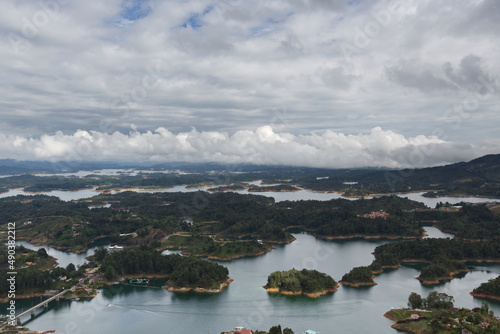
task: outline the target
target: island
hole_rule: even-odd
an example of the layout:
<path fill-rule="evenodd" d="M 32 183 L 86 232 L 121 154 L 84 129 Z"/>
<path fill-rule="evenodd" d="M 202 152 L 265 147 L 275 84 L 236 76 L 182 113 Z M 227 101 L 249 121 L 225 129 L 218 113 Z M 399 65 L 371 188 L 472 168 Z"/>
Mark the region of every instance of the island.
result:
<path fill-rule="evenodd" d="M 119 251 L 111 252 L 101 249 L 96 252 L 95 261 L 100 262 L 100 267 L 99 271 L 104 274 L 104 278 L 107 282 L 111 283 L 117 280 L 124 280 L 123 277 L 137 276 L 144 277 L 164 277 L 168 279 L 164 288 L 172 292 L 185 292 L 189 291 L 213 293 L 220 292 L 232 281 L 229 277 L 227 268 L 216 263 L 192 257 L 175 254 L 171 255 L 163 255 L 158 251 L 145 245 L 135 248 L 130 248 Z"/>
<path fill-rule="evenodd" d="M 182 254 L 206 258 L 211 260 L 226 261 L 246 257 L 259 256 L 271 251 L 273 247 L 269 244 L 258 240 L 226 240 L 212 236 L 193 235 L 188 233 L 172 235 L 162 242 L 160 249 L 183 249 Z"/>
<path fill-rule="evenodd" d="M 356 287 L 365 286 L 372 286 L 378 284 L 373 280 L 375 276 L 371 267 L 363 266 L 361 267 L 357 267 L 353 268 L 350 272 L 344 275 L 339 283 L 346 286 Z"/>
<path fill-rule="evenodd" d="M 293 185 L 282 184 L 278 184 L 280 185 L 261 186 L 251 185 L 248 189 L 249 192 L 292 192 L 299 191 L 302 189 L 292 186 Z"/>
<path fill-rule="evenodd" d="M 336 281 L 327 274 L 312 270 L 303 269 L 301 270 L 292 269 L 287 271 L 278 271 L 271 273 L 268 277 L 267 283 L 264 287 L 269 293 L 280 293 L 286 295 L 305 295 L 313 298 L 337 291 L 338 285 Z"/>
<path fill-rule="evenodd" d="M 354 268 L 350 273 L 344 275 L 342 282 L 352 286 L 373 285 L 373 275 L 380 273 L 387 268 L 397 268 L 405 263 L 424 263 L 428 265 L 421 270 L 421 274 L 415 278 L 427 285 L 434 285 L 446 280 L 451 280 L 456 274 L 470 271 L 466 266 L 466 262 L 500 262 L 500 239 L 487 240 L 480 242 L 460 240 L 446 238 L 426 239 L 407 240 L 381 245 L 375 248 L 374 254 L 375 259 L 370 266 Z"/>
<path fill-rule="evenodd" d="M 466 334 L 479 333 L 498 333 L 500 330 L 500 321 L 489 308 L 488 304 L 484 302 L 481 307 L 470 309 L 454 307 L 454 298 L 444 293 L 440 293 L 433 291 L 425 299 L 413 291 L 410 295 L 408 301 L 408 308 L 391 309 L 383 315 L 396 323 L 390 327 L 397 330 L 418 334 L 445 333 L 462 333 Z"/>
<path fill-rule="evenodd" d="M 484 298 L 496 300 L 500 300 L 500 276 L 497 277 L 493 279 L 491 279 L 486 283 L 482 283 L 479 287 L 475 288 L 470 294 L 475 297 L 482 298 Z"/>

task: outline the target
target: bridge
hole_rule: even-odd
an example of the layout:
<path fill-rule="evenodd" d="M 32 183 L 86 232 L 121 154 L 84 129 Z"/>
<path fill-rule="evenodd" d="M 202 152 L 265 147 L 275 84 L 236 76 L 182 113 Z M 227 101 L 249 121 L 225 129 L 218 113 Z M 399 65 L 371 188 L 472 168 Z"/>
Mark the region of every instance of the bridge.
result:
<path fill-rule="evenodd" d="M 60 292 L 53 296 L 43 301 L 38 304 L 19 314 L 15 316 L 15 319 L 20 325 L 21 321 L 21 317 L 27 314 L 32 314 L 30 315 L 34 316 L 37 309 L 43 307 L 47 308 L 50 301 L 56 300 L 59 301 L 60 297 L 70 290 L 62 290 L 64 291 Z"/>

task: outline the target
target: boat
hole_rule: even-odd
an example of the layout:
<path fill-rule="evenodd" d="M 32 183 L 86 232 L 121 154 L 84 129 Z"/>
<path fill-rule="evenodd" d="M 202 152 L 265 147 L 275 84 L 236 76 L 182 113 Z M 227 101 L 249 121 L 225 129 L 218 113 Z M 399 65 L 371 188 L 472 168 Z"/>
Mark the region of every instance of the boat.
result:
<path fill-rule="evenodd" d="M 130 284 L 145 285 L 149 284 L 150 280 L 149 278 L 132 278 L 128 280 L 129 285 Z"/>

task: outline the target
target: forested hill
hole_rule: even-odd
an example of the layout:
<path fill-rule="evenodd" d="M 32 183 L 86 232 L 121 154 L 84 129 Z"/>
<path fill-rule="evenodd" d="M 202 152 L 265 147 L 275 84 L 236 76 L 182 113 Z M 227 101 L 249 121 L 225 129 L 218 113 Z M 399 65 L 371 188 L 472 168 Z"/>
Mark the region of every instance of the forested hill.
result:
<path fill-rule="evenodd" d="M 323 191 L 343 188 L 346 194 L 356 196 L 377 193 L 400 192 L 422 190 L 431 190 L 428 196 L 449 195 L 477 195 L 493 197 L 500 197 L 500 154 L 489 155 L 467 162 L 462 162 L 443 166 L 418 169 L 388 170 L 361 169 L 355 170 L 345 170 L 342 174 L 337 171 L 330 173 L 325 173 L 324 177 L 319 179 L 307 175 L 302 178 L 300 184 L 314 190 Z M 354 183 L 346 187 L 345 182 Z"/>
<path fill-rule="evenodd" d="M 462 162 L 443 166 L 418 169 L 405 169 L 401 170 L 378 168 L 338 169 L 274 166 L 256 166 L 242 165 L 231 169 L 215 164 L 202 164 L 188 165 L 170 164 L 150 166 L 138 163 L 135 167 L 131 164 L 116 164 L 116 168 L 145 168 L 160 173 L 138 173 L 134 175 L 125 172 L 112 176 L 98 173 L 84 177 L 78 177 L 18 175 L 20 173 L 34 173 L 36 166 L 33 162 L 15 163 L 0 159 L 0 174 L 14 174 L 18 176 L 0 178 L 0 193 L 9 189 L 23 187 L 26 191 L 37 192 L 55 190 L 73 190 L 97 187 L 99 191 L 109 191 L 118 188 L 165 188 L 180 185 L 188 185 L 197 187 L 210 186 L 223 186 L 220 190 L 235 189 L 236 185 L 241 189 L 248 187 L 247 182 L 261 180 L 263 187 L 252 185 L 248 191 L 295 191 L 299 187 L 317 191 L 336 191 L 348 196 L 360 197 L 375 194 L 414 191 L 428 191 L 427 196 L 466 195 L 493 197 L 500 198 L 500 154 L 486 156 L 467 162 Z M 111 168 L 113 163 L 101 164 L 83 163 L 76 166 L 80 170 L 93 170 L 99 167 Z M 46 172 L 58 171 L 57 163 L 53 166 L 43 162 L 37 167 Z M 188 171 L 193 170 L 197 171 L 189 174 L 179 172 L 179 170 Z M 160 172 L 173 167 L 168 174 Z"/>

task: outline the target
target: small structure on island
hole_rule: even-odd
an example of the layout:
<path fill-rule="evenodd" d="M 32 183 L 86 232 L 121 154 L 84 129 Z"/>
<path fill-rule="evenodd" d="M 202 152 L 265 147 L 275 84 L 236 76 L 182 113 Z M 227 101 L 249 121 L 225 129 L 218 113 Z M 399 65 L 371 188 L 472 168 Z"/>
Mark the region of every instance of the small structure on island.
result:
<path fill-rule="evenodd" d="M 233 330 L 232 334 L 252 334 L 252 330 L 248 329 L 246 329 L 242 326 L 236 326 L 234 332 Z"/>
<path fill-rule="evenodd" d="M 420 319 L 420 316 L 417 314 L 411 314 L 411 318 L 412 320 L 416 320 Z"/>

